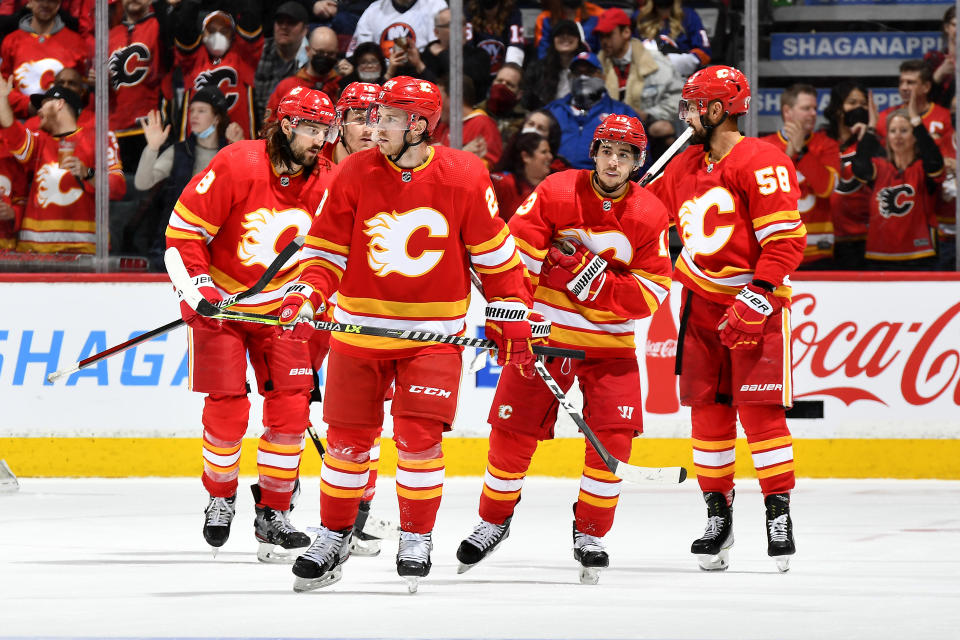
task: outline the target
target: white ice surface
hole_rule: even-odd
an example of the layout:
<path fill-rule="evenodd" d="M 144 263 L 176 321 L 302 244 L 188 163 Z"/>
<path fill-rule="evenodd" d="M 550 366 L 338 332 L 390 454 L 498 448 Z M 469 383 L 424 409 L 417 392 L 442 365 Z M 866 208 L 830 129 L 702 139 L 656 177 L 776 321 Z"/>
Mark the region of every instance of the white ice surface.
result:
<path fill-rule="evenodd" d="M 437 525 L 432 573 L 411 596 L 395 572 L 393 542 L 376 558 L 350 558 L 340 584 L 307 594 L 293 594 L 290 566 L 258 564 L 252 532 L 253 504 L 243 478 L 232 536 L 214 560 L 200 533 L 206 497 L 198 479 L 44 480 L 26 478 L 19 493 L 0 496 L 0 637 L 471 638 L 732 638 L 960 639 L 960 482 L 801 480 L 792 503 L 798 551 L 789 574 L 779 574 L 765 553 L 762 502 L 754 480 L 740 482 L 735 507 L 736 542 L 727 573 L 701 573 L 688 545 L 703 530 L 704 510 L 695 482 L 668 488 L 624 484 L 616 524 L 606 539 L 612 562 L 596 586 L 579 585 L 571 550 L 571 506 L 578 489 L 575 481 L 528 478 L 508 542 L 481 565 L 458 577 L 454 549 L 476 522 L 480 478 L 448 478 Z M 318 525 L 318 480 L 309 477 L 292 521 L 301 527 Z M 372 511 L 380 517 L 397 518 L 393 478 L 383 478 Z"/>

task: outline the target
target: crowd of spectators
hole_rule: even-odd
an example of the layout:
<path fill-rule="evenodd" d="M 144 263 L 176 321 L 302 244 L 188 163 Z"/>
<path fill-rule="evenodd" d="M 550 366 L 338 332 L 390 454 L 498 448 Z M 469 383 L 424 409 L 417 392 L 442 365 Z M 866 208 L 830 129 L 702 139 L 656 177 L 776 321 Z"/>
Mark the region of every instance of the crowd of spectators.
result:
<path fill-rule="evenodd" d="M 160 269 L 164 226 L 177 193 L 225 144 L 253 137 L 273 118 L 279 100 L 297 85 L 323 90 L 335 103 L 342 89 L 354 81 L 380 83 L 402 74 L 434 81 L 444 92 L 444 110 L 434 143 L 449 144 L 450 109 L 462 110 L 464 148 L 482 159 L 489 170 L 506 218 L 551 171 L 588 167 L 592 132 L 604 116 L 617 112 L 642 118 L 649 138 L 648 164 L 661 155 L 678 133 L 677 106 L 685 77 L 715 60 L 700 16 L 679 0 L 643 0 L 606 7 L 583 0 L 541 0 L 532 38 L 525 38 L 517 0 L 464 0 L 464 24 L 453 26 L 445 0 L 109 0 L 109 63 L 101 72 L 109 74 L 110 253 L 148 257 L 151 268 Z M 900 91 L 905 107 L 877 113 L 868 91 L 855 82 L 839 82 L 824 113 L 828 125 L 818 132 L 816 89 L 797 84 L 782 94 L 783 128 L 768 137 L 796 162 L 803 192 L 800 205 L 810 241 L 804 268 L 952 268 L 953 144 L 952 108 L 954 55 L 951 35 L 944 48 L 900 69 Z M 94 133 L 93 0 L 0 0 L 0 251 L 94 253 Z M 452 28 L 463 29 L 463 105 L 451 105 L 447 95 Z M 955 32 L 955 16 L 949 11 L 943 22 L 945 35 Z"/>

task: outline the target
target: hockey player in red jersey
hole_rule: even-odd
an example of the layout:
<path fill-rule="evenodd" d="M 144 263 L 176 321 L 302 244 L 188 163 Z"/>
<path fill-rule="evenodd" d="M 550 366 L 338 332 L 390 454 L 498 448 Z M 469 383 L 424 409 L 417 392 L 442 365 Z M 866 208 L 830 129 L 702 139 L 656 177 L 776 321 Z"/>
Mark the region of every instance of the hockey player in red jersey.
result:
<path fill-rule="evenodd" d="M 730 66 L 712 66 L 694 73 L 683 86 L 679 115 L 695 130 L 692 145 L 674 159 L 651 185 L 677 223 L 683 245 L 674 276 L 684 287 L 676 361 L 682 404 L 691 407 L 694 465 L 709 513 L 706 531 L 691 547 L 704 570 L 722 570 L 728 566 L 728 552 L 733 543 L 732 516 L 734 465 L 737 417 L 744 428 L 766 505 L 768 554 L 776 559 L 781 572 L 787 570 L 790 556 L 795 552 L 788 500 L 795 483 L 792 444 L 784 409 L 792 405 L 789 276 L 802 260 L 806 233 L 798 212 L 799 189 L 792 162 L 784 153 L 766 142 L 740 135 L 737 118 L 749 108 L 750 91 L 746 76 Z"/>
<path fill-rule="evenodd" d="M 647 139 L 640 119 L 611 114 L 596 128 L 590 152 L 596 169 L 564 171 L 547 177 L 516 211 L 508 223 L 535 287 L 535 309 L 551 322 L 550 344 L 586 351 L 585 361 L 547 361 L 548 370 L 566 392 L 577 378 L 585 398 L 584 417 L 611 454 L 621 460 L 629 459 L 633 438 L 642 432 L 641 387 L 634 335 L 634 319 L 650 316 L 669 294 L 671 266 L 667 247 L 668 213 L 659 200 L 630 180 L 643 164 Z M 540 440 L 552 439 L 559 403 L 540 379 L 525 377 L 520 371 L 508 368 L 502 372 L 488 419 L 491 426 L 488 461 L 479 509 L 481 521 L 456 551 L 461 573 L 474 566 L 509 535 L 509 528 L 529 464 Z M 574 558 L 581 564 L 581 582 L 595 584 L 609 561 L 602 539 L 612 526 L 621 482 L 610 472 L 592 446 L 585 443 L 585 459 L 573 526 Z"/>
<path fill-rule="evenodd" d="M 204 171 L 194 176 L 176 203 L 166 233 L 168 247 L 175 247 L 203 296 L 213 303 L 251 287 L 286 244 L 296 236 L 307 234 L 319 203 L 311 199 L 324 191 L 319 183 L 329 178 L 329 166 L 319 153 L 335 134 L 335 110 L 329 99 L 319 91 L 299 89 L 280 103 L 280 119 L 265 130 L 265 139 L 237 142 L 219 151 Z M 215 550 L 226 542 L 234 514 L 241 443 L 247 428 L 249 405 L 246 382 L 247 355 L 255 373 L 259 392 L 263 397 L 264 431 L 259 441 L 257 459 L 260 482 L 252 487 L 256 503 L 255 536 L 261 544 L 257 557 L 266 561 L 283 559 L 283 552 L 275 548 L 294 549 L 308 546 L 310 537 L 292 527 L 288 519 L 309 417 L 309 399 L 312 383 L 309 355 L 305 342 L 282 339 L 276 327 L 204 319 L 181 302 L 182 315 L 189 326 L 190 388 L 206 395 L 203 413 L 203 484 L 210 495 L 203 528 L 204 537 Z M 262 291 L 232 308 L 265 313 L 276 313 L 288 285 L 298 277 L 301 268 L 294 262 L 287 264 Z"/>
<path fill-rule="evenodd" d="M 488 297 L 486 335 L 498 345 L 498 362 L 532 368 L 531 327 L 527 317 L 532 300 L 524 269 L 508 229 L 497 215 L 497 203 L 486 171 L 476 157 L 461 151 L 430 146 L 430 136 L 440 119 L 440 90 L 430 82 L 400 75 L 385 83 L 369 114 L 378 148 L 357 152 L 341 162 L 301 253 L 302 277 L 284 300 L 280 321 L 310 320 L 325 308 L 332 293 L 337 294 L 334 318 L 337 322 L 458 334 L 463 333 L 470 292 L 470 268 L 477 270 Z M 321 475 L 321 528 L 312 546 L 294 565 L 295 591 L 324 587 L 340 579 L 360 501 L 369 476 L 369 450 L 383 423 L 383 394 L 394 377 L 397 389 L 392 403 L 393 433 L 399 456 L 396 480 L 402 530 L 397 558 L 397 573 L 406 578 L 412 591 L 431 568 L 432 532 L 442 493 L 444 469 L 441 435 L 454 421 L 461 370 L 461 348 L 450 344 L 429 344 L 337 332 L 331 338 L 324 408 L 328 445 Z M 292 329 L 295 335 L 309 324 Z"/>

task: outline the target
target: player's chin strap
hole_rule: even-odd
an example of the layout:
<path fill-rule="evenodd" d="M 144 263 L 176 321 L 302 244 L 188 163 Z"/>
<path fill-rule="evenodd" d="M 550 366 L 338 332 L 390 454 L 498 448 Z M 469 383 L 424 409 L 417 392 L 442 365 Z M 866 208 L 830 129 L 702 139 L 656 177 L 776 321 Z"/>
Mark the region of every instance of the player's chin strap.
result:
<path fill-rule="evenodd" d="M 710 143 L 713 131 L 727 119 L 728 113 L 725 111 L 721 119 L 716 123 L 710 125 L 706 118 L 706 114 L 700 114 L 700 120 L 701 126 L 705 129 L 707 133 L 705 141 L 703 144 L 704 151 L 709 152 L 710 150 Z"/>
<path fill-rule="evenodd" d="M 410 147 L 419 145 L 425 142 L 425 135 L 421 135 L 420 138 L 417 142 L 410 142 L 407 138 L 407 134 L 411 131 L 408 129 L 404 131 L 403 144 L 399 153 L 392 157 L 387 158 L 394 164 L 399 166 L 399 160 Z"/>

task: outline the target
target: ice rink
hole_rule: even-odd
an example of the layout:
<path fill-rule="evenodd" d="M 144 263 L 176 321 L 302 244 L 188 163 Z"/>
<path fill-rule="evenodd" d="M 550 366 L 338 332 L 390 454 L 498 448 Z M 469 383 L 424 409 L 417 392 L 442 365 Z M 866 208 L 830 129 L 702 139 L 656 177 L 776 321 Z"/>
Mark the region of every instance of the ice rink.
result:
<path fill-rule="evenodd" d="M 250 478 L 242 478 L 232 537 L 214 560 L 201 537 L 202 513 L 207 499 L 198 479 L 44 480 L 26 478 L 17 494 L 0 495 L 0 637 L 433 638 L 585 638 L 728 639 L 839 638 L 947 639 L 960 637 L 960 483 L 932 481 L 800 480 L 792 505 L 798 550 L 789 573 L 780 575 L 766 554 L 762 503 L 755 479 L 740 481 L 734 515 L 736 542 L 727 573 L 701 573 L 688 546 L 703 530 L 705 511 L 695 481 L 672 487 L 624 485 L 616 522 L 606 541 L 612 562 L 596 586 L 580 585 L 571 550 L 571 504 L 577 493 L 577 481 L 529 478 L 509 538 L 497 553 L 463 576 L 456 575 L 455 548 L 475 523 L 481 478 L 452 478 L 447 481 L 434 539 L 433 571 L 412 596 L 394 570 L 395 541 L 377 558 L 350 558 L 340 583 L 319 591 L 295 595 L 290 567 L 256 562 Z M 308 478 L 293 520 L 300 528 L 319 525 L 317 478 Z M 396 519 L 397 508 L 392 478 L 383 477 L 373 507 L 374 515 Z"/>

